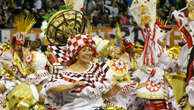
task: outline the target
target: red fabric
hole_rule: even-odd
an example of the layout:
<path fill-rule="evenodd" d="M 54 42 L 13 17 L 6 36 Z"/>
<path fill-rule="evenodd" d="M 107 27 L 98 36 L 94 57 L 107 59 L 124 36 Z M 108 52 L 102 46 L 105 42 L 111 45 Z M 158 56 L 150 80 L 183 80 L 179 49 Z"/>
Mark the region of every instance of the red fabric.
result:
<path fill-rule="evenodd" d="M 174 110 L 172 108 L 172 104 L 171 103 L 167 105 L 165 102 L 163 103 L 157 103 L 145 104 L 144 106 L 144 110 Z"/>
<path fill-rule="evenodd" d="M 91 35 L 84 35 L 78 34 L 78 35 L 70 37 L 67 42 L 66 49 L 66 54 L 65 52 L 63 59 L 65 64 L 66 63 L 67 63 L 74 59 L 77 55 L 80 50 L 85 47 L 89 47 L 91 48 L 93 52 L 93 56 L 96 56 L 97 54 L 97 52 L 95 48 L 96 46 L 95 41 L 93 40 Z"/>
<path fill-rule="evenodd" d="M 51 63 L 55 63 L 55 61 L 54 57 L 50 54 L 49 53 L 49 58 L 51 62 Z"/>
<path fill-rule="evenodd" d="M 156 23 L 161 29 L 169 31 L 173 28 L 167 27 L 166 27 L 157 19 L 156 18 Z"/>
<path fill-rule="evenodd" d="M 19 45 L 23 45 L 23 43 L 21 41 L 17 40 L 16 39 L 15 44 Z"/>
<path fill-rule="evenodd" d="M 179 28 L 181 28 L 180 30 L 184 35 L 185 35 L 188 47 L 189 48 L 193 47 L 192 46 L 192 37 L 188 31 L 184 26 L 182 27 L 181 29 L 182 24 L 182 20 L 183 16 L 181 14 L 177 15 L 179 16 L 178 21 L 177 19 L 176 23 Z"/>

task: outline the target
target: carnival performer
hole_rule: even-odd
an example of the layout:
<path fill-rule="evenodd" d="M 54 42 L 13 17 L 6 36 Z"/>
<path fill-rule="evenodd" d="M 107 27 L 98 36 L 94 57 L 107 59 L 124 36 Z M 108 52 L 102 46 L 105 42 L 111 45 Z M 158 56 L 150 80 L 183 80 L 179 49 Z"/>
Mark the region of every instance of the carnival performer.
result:
<path fill-rule="evenodd" d="M 30 51 L 27 51 L 24 53 L 25 57 L 26 64 L 34 69 L 33 73 L 29 74 L 26 78 L 26 83 L 36 85 L 37 88 L 39 93 L 39 102 L 44 103 L 44 98 L 40 93 L 40 89 L 41 91 L 42 84 L 46 83 L 47 81 L 50 77 L 50 73 L 54 72 L 53 71 L 52 68 L 53 70 L 52 66 L 47 59 L 47 57 L 40 51 L 36 50 L 37 47 L 35 45 L 31 45 Z M 48 70 L 46 68 L 47 65 L 49 65 Z M 36 41 L 32 41 L 35 43 L 36 45 Z"/>
<path fill-rule="evenodd" d="M 106 109 L 121 109 L 126 110 L 128 101 L 131 97 L 130 93 L 131 94 L 134 89 L 135 91 L 136 84 L 131 82 L 130 75 L 128 72 L 129 68 L 127 61 L 125 61 L 125 59 L 120 58 L 121 54 L 121 50 L 115 47 L 115 39 L 111 39 L 108 44 L 107 40 L 103 40 L 97 36 L 95 36 L 94 39 L 97 45 L 96 47 L 101 56 L 106 58 L 107 56 L 111 56 L 113 58 L 109 60 L 107 59 L 104 62 L 109 68 L 107 72 L 107 80 L 109 80 L 110 84 L 114 86 L 105 94 L 103 94 L 104 103 L 106 104 Z M 130 49 L 130 48 L 131 47 L 127 48 Z"/>
<path fill-rule="evenodd" d="M 165 41 L 165 37 L 167 34 L 171 29 L 164 26 L 165 24 L 160 23 L 160 20 L 156 19 L 156 1 L 138 0 L 134 0 L 130 8 L 131 12 L 137 23 L 141 28 L 140 29 L 142 33 L 144 40 L 145 40 L 144 49 L 143 53 L 138 62 L 139 67 L 138 68 L 134 73 L 134 77 L 137 77 L 140 81 L 140 83 L 144 83 L 143 82 L 147 83 L 141 88 L 137 90 L 136 91 L 136 96 L 144 101 L 143 103 L 144 110 L 149 110 L 166 109 L 170 110 L 178 108 L 177 107 L 174 98 L 173 90 L 172 89 L 170 85 L 166 79 L 165 74 L 169 69 L 174 67 L 175 66 L 173 62 L 166 51 L 166 49 L 161 47 L 166 46 Z"/>
<path fill-rule="evenodd" d="M 67 50 L 65 59 L 66 58 L 65 62 L 70 64 L 69 65 L 71 66 L 66 67 L 64 72 L 53 75 L 51 80 L 46 84 L 43 87 L 42 92 L 50 102 L 51 105 L 61 110 L 67 110 L 71 109 L 78 110 L 94 110 L 103 105 L 102 96 L 103 92 L 106 92 L 106 84 L 107 82 L 105 76 L 106 78 L 106 72 L 108 68 L 103 64 L 95 63 L 97 64 L 92 64 L 91 61 L 93 56 L 96 56 L 95 43 L 90 35 L 77 35 L 69 38 L 66 46 Z"/>
<path fill-rule="evenodd" d="M 5 69 L 8 70 L 10 76 L 12 76 L 12 82 L 16 85 L 6 96 L 6 103 L 7 107 L 9 110 L 14 109 L 24 109 L 28 110 L 33 109 L 38 110 L 36 109 L 42 110 L 45 108 L 40 106 L 36 103 L 39 101 L 39 95 L 37 89 L 34 85 L 30 85 L 26 83 L 25 84 L 26 78 L 27 76 L 35 72 L 35 68 L 34 68 L 30 65 L 27 64 L 27 60 L 25 58 L 25 54 L 26 50 L 24 46 L 25 42 L 25 35 L 30 32 L 30 30 L 35 23 L 36 22 L 33 16 L 29 15 L 27 16 L 23 16 L 25 15 L 21 14 L 15 17 L 14 27 L 15 26 L 17 31 L 16 35 L 16 39 L 12 41 L 13 45 L 12 46 L 14 47 L 10 48 L 12 59 L 12 65 L 10 66 L 8 66 L 3 63 Z"/>
<path fill-rule="evenodd" d="M 186 39 L 186 43 L 181 49 L 180 54 L 179 52 L 178 63 L 179 71 L 181 71 L 185 74 L 186 78 L 184 81 L 185 82 L 183 86 L 184 86 L 183 91 L 186 91 L 187 94 L 182 94 L 182 98 L 180 102 L 179 100 L 179 103 L 182 109 L 188 110 L 193 109 L 192 106 L 191 102 L 192 96 L 192 92 L 191 92 L 193 87 L 192 86 L 192 80 L 190 80 L 191 78 L 189 75 L 189 73 L 192 74 L 192 70 L 191 73 L 188 68 L 189 68 L 190 64 L 192 65 L 192 51 L 191 51 L 193 47 L 192 46 L 194 43 L 193 35 L 194 33 L 193 26 L 194 26 L 193 22 L 194 18 L 193 14 L 194 16 L 193 10 L 194 12 L 194 1 L 192 0 L 186 0 L 186 7 L 180 10 L 176 10 L 172 13 L 174 16 L 176 20 L 177 25 L 180 31 L 181 32 L 182 32 Z M 189 60 L 189 56 L 190 54 L 190 58 Z M 188 103 L 189 102 L 191 103 Z"/>
<path fill-rule="evenodd" d="M 188 96 L 188 101 L 187 99 L 185 103 L 184 101 L 185 105 L 182 107 L 186 110 L 186 109 L 189 110 L 193 110 L 194 108 L 194 96 L 193 98 L 194 94 L 194 76 L 193 78 L 194 74 L 194 56 L 193 58 L 194 54 L 194 49 L 193 47 L 190 54 L 190 58 L 188 63 L 187 72 L 186 84 L 187 84 L 186 88 L 186 92 Z"/>

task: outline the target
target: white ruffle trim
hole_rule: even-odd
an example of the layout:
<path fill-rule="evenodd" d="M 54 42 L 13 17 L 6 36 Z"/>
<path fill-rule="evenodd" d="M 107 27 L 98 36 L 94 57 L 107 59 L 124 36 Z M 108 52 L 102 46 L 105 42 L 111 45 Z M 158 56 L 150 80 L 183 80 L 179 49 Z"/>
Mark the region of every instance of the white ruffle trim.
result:
<path fill-rule="evenodd" d="M 186 93 L 188 94 L 189 98 L 189 103 L 192 104 L 190 105 L 194 107 L 194 77 L 192 77 L 189 82 L 189 84 L 186 88 Z"/>
<path fill-rule="evenodd" d="M 80 96 L 84 96 L 90 98 L 98 98 L 100 96 L 101 98 L 102 94 L 102 93 L 106 92 L 107 88 L 102 84 L 100 82 L 96 82 L 93 84 L 97 87 L 95 88 L 91 88 L 93 87 L 88 86 L 82 90 L 82 93 L 81 91 Z"/>
<path fill-rule="evenodd" d="M 9 92 L 16 86 L 14 82 L 8 80 L 2 79 L 4 80 L 0 80 L 0 83 L 4 84 L 6 89 L 7 89 L 8 93 Z"/>
<path fill-rule="evenodd" d="M 32 74 L 28 75 L 26 79 L 26 82 L 29 84 L 35 84 L 36 85 L 40 83 L 45 80 L 48 80 L 50 77 L 50 73 L 49 75 L 48 71 L 44 70 L 41 70 L 37 71 L 38 75 Z"/>

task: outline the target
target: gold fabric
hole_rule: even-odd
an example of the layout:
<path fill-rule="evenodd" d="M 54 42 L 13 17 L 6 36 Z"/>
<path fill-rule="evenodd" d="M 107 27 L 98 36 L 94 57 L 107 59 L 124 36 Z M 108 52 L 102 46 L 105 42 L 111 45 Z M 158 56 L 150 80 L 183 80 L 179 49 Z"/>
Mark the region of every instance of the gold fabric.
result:
<path fill-rule="evenodd" d="M 193 108 L 189 103 L 187 103 L 185 108 L 182 110 L 194 110 L 194 106 Z"/>
<path fill-rule="evenodd" d="M 160 94 L 162 93 L 155 94 L 151 93 L 147 94 L 144 92 L 139 92 L 135 95 L 138 97 L 146 99 L 154 99 L 152 100 L 157 99 L 165 99 L 165 94 Z"/>
<path fill-rule="evenodd" d="M 114 107 L 108 106 L 107 105 L 106 110 L 127 110 L 125 108 L 119 107 Z"/>
<path fill-rule="evenodd" d="M 185 92 L 185 88 L 186 84 L 184 78 L 185 80 L 186 74 L 184 72 L 178 71 L 177 70 L 176 75 L 170 75 L 170 74 L 166 72 L 165 75 L 165 77 L 172 88 L 173 90 L 177 105 L 179 103 L 180 99 L 184 96 Z"/>
<path fill-rule="evenodd" d="M 23 76 L 27 76 L 29 74 L 33 73 L 35 71 L 32 67 L 32 66 L 23 65 L 25 64 L 23 62 L 16 53 L 14 53 L 13 61 L 13 65 L 17 66 L 18 70 L 21 74 Z"/>
<path fill-rule="evenodd" d="M 170 57 L 176 60 L 178 59 L 179 51 L 180 53 L 181 47 L 179 46 L 174 46 L 166 51 L 168 52 L 168 53 Z"/>
<path fill-rule="evenodd" d="M 32 91 L 30 87 L 31 86 L 25 83 L 23 83 L 21 84 L 16 86 L 7 96 L 7 105 L 9 109 L 10 110 L 29 110 L 29 108 L 37 103 L 37 102 L 34 98 Z"/>
<path fill-rule="evenodd" d="M 125 82 L 130 83 L 131 81 L 129 74 L 125 74 L 121 76 L 119 76 L 113 75 L 113 78 L 114 84 L 118 84 L 122 82 Z"/>

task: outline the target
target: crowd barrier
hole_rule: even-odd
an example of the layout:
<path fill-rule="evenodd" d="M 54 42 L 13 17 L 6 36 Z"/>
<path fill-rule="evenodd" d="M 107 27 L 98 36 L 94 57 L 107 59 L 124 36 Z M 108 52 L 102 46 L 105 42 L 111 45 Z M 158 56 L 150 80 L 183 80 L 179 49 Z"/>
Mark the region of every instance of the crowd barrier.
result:
<path fill-rule="evenodd" d="M 182 42 L 183 36 L 177 28 L 176 26 L 170 26 L 173 28 L 172 32 L 167 35 L 168 44 L 167 42 L 167 44 L 171 47 L 178 44 L 180 42 Z M 101 28 L 93 28 L 92 31 L 92 35 L 99 35 L 105 38 L 105 39 L 109 39 L 110 34 L 116 34 L 116 28 L 103 27 Z M 14 29 L 0 29 L 1 33 L 1 42 L 12 42 L 12 40 L 16 35 L 16 30 Z M 33 40 L 39 38 L 39 35 L 41 31 L 39 28 L 35 28 L 30 31 L 32 32 L 26 35 L 26 39 L 31 40 Z M 135 32 L 133 31 L 134 27 L 135 26 L 125 26 L 125 30 L 126 32 L 126 29 L 128 29 L 127 31 L 130 33 L 130 36 L 132 40 L 134 40 Z M 143 40 L 143 38 L 141 33 L 139 30 L 138 34 L 138 38 Z M 121 31 L 122 35 L 125 35 L 125 33 L 124 31 Z M 86 29 L 86 34 L 87 32 L 87 27 Z"/>

